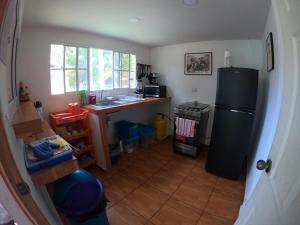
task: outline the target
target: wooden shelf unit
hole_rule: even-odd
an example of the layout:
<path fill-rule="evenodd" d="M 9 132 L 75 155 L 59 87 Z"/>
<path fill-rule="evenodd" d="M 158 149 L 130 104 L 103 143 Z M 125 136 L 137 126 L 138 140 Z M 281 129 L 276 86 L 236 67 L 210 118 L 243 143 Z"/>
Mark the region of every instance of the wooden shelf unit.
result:
<path fill-rule="evenodd" d="M 151 72 L 151 65 L 139 63 L 137 63 L 136 68 L 136 73 L 137 79 L 141 76 L 145 77 L 146 76 L 150 74 Z"/>
<path fill-rule="evenodd" d="M 32 102 L 23 102 L 25 103 L 20 103 L 17 107 L 17 109 L 13 117 L 12 125 L 14 129 L 16 136 L 22 135 L 22 134 L 31 132 L 32 133 L 39 133 L 43 131 L 43 127 L 41 118 L 35 108 Z"/>
<path fill-rule="evenodd" d="M 90 133 L 90 129 L 88 128 L 86 129 L 85 129 L 75 134 L 67 135 L 62 135 L 63 138 L 67 141 L 72 141 L 80 139 L 85 137 L 89 135 Z"/>
<path fill-rule="evenodd" d="M 96 159 L 94 158 L 90 158 L 90 160 L 88 161 L 79 161 L 79 167 L 82 168 L 86 168 L 91 166 L 95 164 L 96 163 Z"/>
<path fill-rule="evenodd" d="M 75 149 L 74 154 L 77 158 L 78 157 L 86 153 L 88 153 L 92 152 L 93 148 L 93 146 L 91 145 L 89 145 L 80 149 L 78 148 Z"/>
<path fill-rule="evenodd" d="M 79 166 L 81 168 L 85 168 L 94 164 L 95 164 L 95 159 L 93 153 L 93 148 L 91 136 L 91 130 L 89 126 L 88 117 L 84 119 L 81 118 L 77 120 L 57 124 L 55 119 L 50 115 L 54 115 L 50 113 L 49 116 L 51 125 L 54 131 L 58 134 L 75 148 L 74 152 L 74 156 L 76 156 L 78 160 Z M 88 156 L 90 160 L 87 162 L 86 160 Z M 80 161 L 82 156 L 82 159 L 85 161 Z"/>

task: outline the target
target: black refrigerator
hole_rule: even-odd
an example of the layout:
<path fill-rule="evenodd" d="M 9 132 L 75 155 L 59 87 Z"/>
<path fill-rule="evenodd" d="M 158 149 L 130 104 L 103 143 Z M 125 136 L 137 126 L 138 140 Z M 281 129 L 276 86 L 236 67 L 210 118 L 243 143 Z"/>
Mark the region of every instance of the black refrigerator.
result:
<path fill-rule="evenodd" d="M 253 69 L 241 68 L 220 68 L 218 71 L 218 78 L 216 99 L 214 115 L 214 119 L 211 140 L 206 165 L 206 170 L 218 176 L 235 180 L 240 177 L 245 161 L 246 156 L 249 152 L 249 148 L 255 114 L 256 106 L 258 83 L 258 71 Z"/>

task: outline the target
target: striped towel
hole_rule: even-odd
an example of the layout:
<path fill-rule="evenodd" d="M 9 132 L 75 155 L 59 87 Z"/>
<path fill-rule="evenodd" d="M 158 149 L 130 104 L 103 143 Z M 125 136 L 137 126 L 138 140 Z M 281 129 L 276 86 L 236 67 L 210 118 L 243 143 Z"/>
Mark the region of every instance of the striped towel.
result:
<path fill-rule="evenodd" d="M 177 117 L 175 118 L 176 130 L 176 134 L 180 136 L 189 137 L 193 138 L 194 137 L 195 129 L 195 123 L 197 123 L 193 120 L 186 119 Z"/>

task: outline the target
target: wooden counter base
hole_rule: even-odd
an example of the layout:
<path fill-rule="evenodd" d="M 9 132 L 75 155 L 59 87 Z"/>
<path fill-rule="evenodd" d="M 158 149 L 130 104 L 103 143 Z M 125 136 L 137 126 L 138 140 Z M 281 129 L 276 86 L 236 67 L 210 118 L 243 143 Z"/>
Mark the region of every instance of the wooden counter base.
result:
<path fill-rule="evenodd" d="M 146 98 L 137 102 L 130 103 L 118 105 L 106 106 L 106 107 L 94 105 L 88 105 L 83 107 L 87 109 L 91 112 L 98 115 L 100 131 L 101 133 L 101 137 L 102 149 L 103 149 L 106 162 L 106 168 L 102 168 L 107 170 L 111 168 L 111 163 L 109 151 L 109 145 L 107 141 L 107 136 L 106 119 L 106 115 L 110 113 L 118 112 L 118 111 L 131 109 L 138 108 L 144 106 L 155 104 L 170 102 L 171 98 L 169 97 L 165 97 L 167 98 Z"/>

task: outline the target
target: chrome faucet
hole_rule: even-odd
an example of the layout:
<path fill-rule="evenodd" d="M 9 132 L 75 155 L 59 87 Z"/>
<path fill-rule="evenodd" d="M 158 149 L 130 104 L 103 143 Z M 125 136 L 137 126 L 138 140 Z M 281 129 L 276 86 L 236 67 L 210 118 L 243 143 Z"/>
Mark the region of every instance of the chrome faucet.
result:
<path fill-rule="evenodd" d="M 100 101 L 103 101 L 103 94 L 104 90 L 101 90 L 100 93 Z"/>

